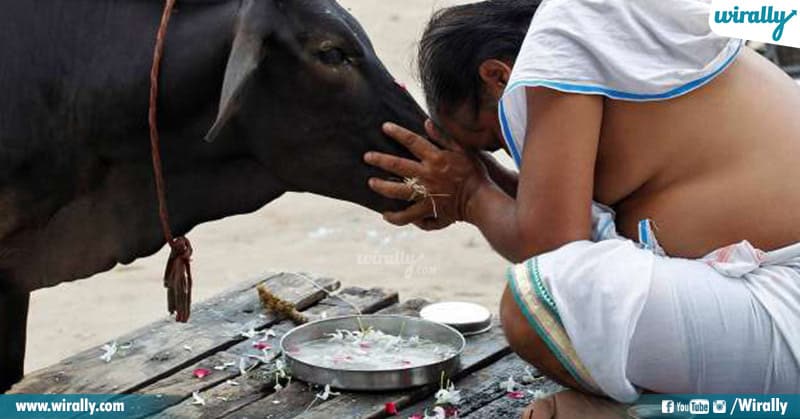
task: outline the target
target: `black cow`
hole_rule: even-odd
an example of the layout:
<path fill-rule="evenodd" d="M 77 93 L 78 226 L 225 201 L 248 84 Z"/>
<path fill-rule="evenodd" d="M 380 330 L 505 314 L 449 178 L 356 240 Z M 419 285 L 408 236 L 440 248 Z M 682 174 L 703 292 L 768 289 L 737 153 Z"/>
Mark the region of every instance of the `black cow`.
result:
<path fill-rule="evenodd" d="M 368 38 L 356 20 L 333 0 L 179 0 L 170 25 L 162 69 L 159 114 L 163 160 L 173 229 L 179 235 L 204 222 L 256 210 L 287 191 L 306 191 L 351 201 L 375 210 L 397 209 L 401 204 L 377 197 L 366 186 L 368 177 L 384 175 L 362 163 L 362 154 L 369 150 L 406 154 L 380 131 L 380 124 L 388 119 L 420 131 L 425 114 L 378 60 Z M 154 253 L 165 244 L 158 222 L 147 127 L 149 76 L 155 34 L 164 2 L 157 0 L 0 0 L 0 393 L 22 377 L 29 293 L 33 290 L 88 276 Z"/>

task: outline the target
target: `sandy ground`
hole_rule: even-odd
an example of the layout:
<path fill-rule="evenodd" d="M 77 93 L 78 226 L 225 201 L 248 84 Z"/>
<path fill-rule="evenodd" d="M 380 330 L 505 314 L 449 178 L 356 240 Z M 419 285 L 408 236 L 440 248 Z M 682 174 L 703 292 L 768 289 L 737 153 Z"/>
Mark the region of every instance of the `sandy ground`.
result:
<path fill-rule="evenodd" d="M 458 299 L 478 302 L 496 310 L 503 285 L 502 273 L 506 263 L 492 251 L 477 230 L 467 225 L 457 225 L 441 232 L 427 233 L 411 228 L 396 228 L 383 222 L 379 215 L 351 204 L 306 194 L 289 194 L 255 213 L 199 226 L 190 234 L 195 250 L 194 272 L 196 301 L 206 299 L 243 280 L 270 271 L 302 271 L 335 277 L 347 285 L 394 288 L 399 291 L 402 299 L 419 296 L 435 299 Z M 167 251 L 163 250 L 156 255 L 90 278 L 34 292 L 29 325 L 29 341 L 26 371 L 38 369 L 79 351 L 96 346 L 165 315 L 165 295 L 161 282 Z M 340 0 L 362 23 L 371 36 L 379 55 L 398 79 L 406 81 L 417 98 L 421 97 L 419 88 L 411 74 L 415 42 L 432 10 L 457 2 L 452 0 L 408 0 L 387 2 L 379 0 Z"/>

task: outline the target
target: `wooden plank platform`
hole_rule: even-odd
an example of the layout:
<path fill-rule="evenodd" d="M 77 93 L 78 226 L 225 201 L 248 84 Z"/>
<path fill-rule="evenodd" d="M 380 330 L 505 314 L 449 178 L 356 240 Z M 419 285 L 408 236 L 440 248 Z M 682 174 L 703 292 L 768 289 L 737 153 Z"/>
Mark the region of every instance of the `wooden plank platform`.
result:
<path fill-rule="evenodd" d="M 188 324 L 179 324 L 167 318 L 118 338 L 119 351 L 108 363 L 100 359 L 101 348 L 94 348 L 75 355 L 47 368 L 29 374 L 12 389 L 11 393 L 136 394 L 168 395 L 162 403 L 148 411 L 138 413 L 141 417 L 176 418 L 235 418 L 300 419 L 345 418 L 374 419 L 392 417 L 385 412 L 386 403 L 393 402 L 400 411 L 401 418 L 432 411 L 439 384 L 397 392 L 369 393 L 344 392 L 327 400 L 317 398 L 320 388 L 300 382 L 276 378 L 276 361 L 281 357 L 276 347 L 280 337 L 295 327 L 292 323 L 263 312 L 255 288 L 262 281 L 281 298 L 293 303 L 311 320 L 355 313 L 356 308 L 363 313 L 388 313 L 416 316 L 428 301 L 417 299 L 400 303 L 396 292 L 380 289 L 341 288 L 338 281 L 328 278 L 310 278 L 303 274 L 279 273 L 243 283 L 216 297 L 194 306 L 192 318 Z M 490 418 L 518 417 L 522 408 L 533 400 L 538 391 L 552 392 L 560 388 L 538 374 L 510 351 L 498 323 L 490 332 L 468 338 L 461 369 L 452 379 L 464 398 L 459 408 L 459 417 Z M 277 336 L 266 341 L 274 347 L 265 352 L 254 349 L 252 340 L 241 333 L 252 329 L 258 331 L 272 330 Z M 511 376 L 522 384 L 519 399 L 510 398 L 500 385 Z M 192 374 L 198 368 L 208 369 L 212 373 L 200 380 Z M 204 407 L 193 404 L 192 392 L 197 392 L 205 401 Z M 240 364 L 248 371 L 241 375 Z"/>

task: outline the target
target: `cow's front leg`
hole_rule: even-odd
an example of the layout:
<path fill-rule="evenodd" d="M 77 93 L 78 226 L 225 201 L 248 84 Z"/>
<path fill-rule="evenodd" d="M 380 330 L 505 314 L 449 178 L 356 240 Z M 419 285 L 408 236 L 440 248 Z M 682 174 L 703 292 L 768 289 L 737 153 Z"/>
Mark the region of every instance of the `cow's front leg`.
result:
<path fill-rule="evenodd" d="M 5 392 L 23 377 L 24 359 L 25 355 L 27 320 L 30 292 L 10 292 L 6 290 L 0 290 L 0 393 Z"/>

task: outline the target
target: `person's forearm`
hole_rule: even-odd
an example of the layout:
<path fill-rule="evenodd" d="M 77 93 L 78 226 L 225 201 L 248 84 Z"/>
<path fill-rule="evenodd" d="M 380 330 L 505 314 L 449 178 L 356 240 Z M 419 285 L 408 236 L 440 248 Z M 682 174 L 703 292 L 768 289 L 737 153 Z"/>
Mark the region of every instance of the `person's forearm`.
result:
<path fill-rule="evenodd" d="M 529 249 L 524 249 L 524 243 L 519 233 L 516 210 L 516 201 L 495 184 L 489 183 L 477 189 L 465 208 L 465 221 L 478 227 L 481 232 L 495 251 L 505 258 L 515 263 L 519 263 L 532 256 Z"/>

